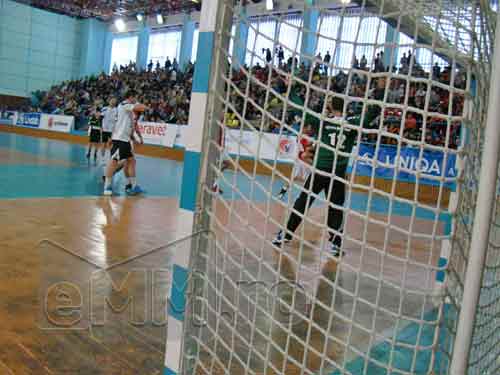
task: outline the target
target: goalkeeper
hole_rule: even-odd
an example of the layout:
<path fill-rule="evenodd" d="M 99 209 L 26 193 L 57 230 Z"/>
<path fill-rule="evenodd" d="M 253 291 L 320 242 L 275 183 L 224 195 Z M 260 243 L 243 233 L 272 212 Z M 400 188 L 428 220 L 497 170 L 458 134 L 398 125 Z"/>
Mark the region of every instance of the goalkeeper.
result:
<path fill-rule="evenodd" d="M 292 240 L 292 235 L 300 224 L 307 208 L 313 204 L 315 197 L 309 194 L 309 190 L 316 195 L 323 192 L 329 201 L 327 224 L 329 237 L 329 248 L 333 256 L 339 257 L 343 255 L 341 248 L 342 242 L 343 207 L 345 199 L 345 179 L 350 155 L 359 135 L 357 127 L 360 123 L 361 115 L 350 116 L 345 119 L 349 125 L 343 125 L 344 100 L 335 96 L 332 101 L 332 106 L 334 117 L 320 123 L 319 119 L 310 115 L 306 115 L 306 125 L 312 124 L 320 138 L 317 142 L 317 147 L 311 146 L 305 151 L 304 160 L 315 167 L 304 184 L 304 188 L 294 203 L 294 208 L 288 220 L 286 231 L 281 230 L 272 242 L 277 248 Z M 376 118 L 381 110 L 376 106 L 370 106 L 363 122 L 367 125 L 377 121 Z M 315 161 L 315 152 L 319 153 Z"/>

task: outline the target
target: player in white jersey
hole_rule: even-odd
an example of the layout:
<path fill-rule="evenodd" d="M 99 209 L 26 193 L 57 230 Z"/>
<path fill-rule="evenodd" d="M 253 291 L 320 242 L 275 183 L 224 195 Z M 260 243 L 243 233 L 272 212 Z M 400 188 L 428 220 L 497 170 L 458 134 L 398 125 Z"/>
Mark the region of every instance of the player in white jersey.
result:
<path fill-rule="evenodd" d="M 125 162 L 124 166 L 128 182 L 126 188 L 126 193 L 130 195 L 136 195 L 143 192 L 141 188 L 137 185 L 136 178 L 136 161 L 132 149 L 131 140 L 134 136 L 134 132 L 138 134 L 141 144 L 143 141 L 142 136 L 139 132 L 134 120 L 135 114 L 143 112 L 148 108 L 144 105 L 135 102 L 135 92 L 130 91 L 125 94 L 126 99 L 117 107 L 117 121 L 112 136 L 111 160 L 108 164 L 105 178 L 104 195 L 112 195 L 112 178 L 120 162 Z"/>
<path fill-rule="evenodd" d="M 102 158 L 102 164 L 103 172 L 102 179 L 105 180 L 107 165 L 111 157 L 112 134 L 117 121 L 117 99 L 112 97 L 109 101 L 109 105 L 101 110 L 102 118 L 102 144 L 101 148 Z"/>
<path fill-rule="evenodd" d="M 102 156 L 104 157 L 107 150 L 111 150 L 112 140 L 112 134 L 117 121 L 117 98 L 111 98 L 109 102 L 109 106 L 105 107 L 100 111 L 103 117 L 102 122 L 102 141 L 103 145 L 102 150 Z"/>
<path fill-rule="evenodd" d="M 305 137 L 298 137 L 298 145 L 299 149 L 298 158 L 297 162 L 293 166 L 291 181 L 295 182 L 304 183 L 307 179 L 309 175 L 311 170 L 309 166 L 305 163 L 303 158 L 306 150 L 308 146 L 310 146 L 310 141 L 307 137 L 313 137 L 313 130 L 311 125 L 305 125 L 303 131 Z M 286 182 L 282 187 L 279 193 L 278 192 L 278 197 L 280 200 L 284 198 L 288 191 L 290 187 L 290 183 Z"/>

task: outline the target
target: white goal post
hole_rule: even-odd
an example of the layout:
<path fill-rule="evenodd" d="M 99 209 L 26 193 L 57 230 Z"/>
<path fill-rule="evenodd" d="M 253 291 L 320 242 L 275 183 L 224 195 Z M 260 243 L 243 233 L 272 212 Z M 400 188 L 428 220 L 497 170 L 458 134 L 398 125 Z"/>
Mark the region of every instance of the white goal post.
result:
<path fill-rule="evenodd" d="M 352 2 L 319 0 L 279 1 L 271 12 L 264 4 L 241 0 L 211 0 L 202 2 L 199 43 L 193 85 L 180 206 L 179 235 L 194 234 L 191 253 L 175 254 L 169 310 L 166 363 L 166 374 L 493 374 L 500 372 L 500 295 L 500 221 L 498 198 L 498 173 L 500 80 L 496 62 L 500 57 L 500 43 L 495 36 L 498 14 L 488 1 L 426 1 L 380 0 Z"/>

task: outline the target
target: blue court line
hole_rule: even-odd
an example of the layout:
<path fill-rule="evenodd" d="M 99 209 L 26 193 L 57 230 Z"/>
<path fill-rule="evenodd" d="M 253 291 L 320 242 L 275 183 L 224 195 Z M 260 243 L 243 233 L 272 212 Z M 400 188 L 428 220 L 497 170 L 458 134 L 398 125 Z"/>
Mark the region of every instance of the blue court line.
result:
<path fill-rule="evenodd" d="M 234 200 L 246 200 L 263 203 L 269 199 L 268 192 L 272 191 L 274 198 L 278 195 L 283 183 L 277 179 L 273 182 L 270 177 L 258 175 L 251 179 L 240 173 L 236 176 L 235 185 L 236 189 L 231 188 L 234 178 L 234 172 L 225 172 L 224 179 L 220 179 L 220 187 L 224 193 L 224 198 Z M 389 212 L 390 199 L 379 196 L 373 196 L 370 205 L 368 203 L 368 194 L 357 192 L 351 192 L 350 203 L 349 208 L 355 211 L 368 213 L 368 207 L 370 212 L 386 216 Z M 413 216 L 413 206 L 406 202 L 393 200 L 391 209 L 392 215 L 403 216 Z M 418 206 L 415 207 L 415 217 L 424 220 L 435 220 L 437 214 L 429 209 Z M 292 196 L 291 201 L 293 206 L 293 202 L 300 192 L 299 188 L 295 187 L 291 191 Z M 438 220 L 446 222 L 449 219 L 447 214 L 440 214 Z M 313 207 L 317 207 L 322 204 L 320 199 L 314 203 Z"/>
<path fill-rule="evenodd" d="M 0 149 L 12 150 L 29 154 L 42 159 L 66 162 L 71 165 L 47 165 L 34 163 L 12 164 L 0 164 L 0 199 L 30 198 L 81 197 L 94 197 L 102 195 L 103 185 L 102 181 L 103 165 L 94 165 L 93 159 L 89 163 L 85 157 L 86 151 L 86 146 L 66 142 L 6 133 L 0 133 Z M 137 177 L 138 181 L 147 191 L 149 196 L 171 197 L 175 198 L 180 195 L 180 184 L 182 173 L 182 163 L 166 159 L 137 156 L 138 162 Z M 123 195 L 126 182 L 122 172 L 113 179 L 114 191 L 119 195 Z"/>
<path fill-rule="evenodd" d="M 425 347 L 430 348 L 433 344 L 437 328 L 438 310 L 434 309 L 426 313 L 421 324 L 415 323 L 411 323 L 399 331 L 395 339 L 394 345 L 387 341 L 382 342 L 374 346 L 370 351 L 367 358 L 359 357 L 345 365 L 351 375 L 392 375 L 401 374 L 401 371 L 409 372 L 412 370 L 412 374 L 419 375 L 429 374 L 434 370 L 433 374 L 445 374 L 449 364 L 448 358 L 442 352 L 449 352 L 449 337 L 443 323 L 440 323 L 440 327 L 438 341 L 438 349 L 435 353 L 434 363 L 432 365 L 432 349 L 416 349 L 416 347 Z M 443 307 L 444 321 L 450 321 L 454 317 L 448 304 Z M 340 375 L 340 371 L 335 371 L 329 375 Z M 415 367 L 412 369 L 413 357 L 415 356 Z M 395 371 L 389 371 L 384 367 L 390 367 Z M 412 349 L 402 344 L 414 346 Z"/>
<path fill-rule="evenodd" d="M 71 166 L 26 164 L 20 165 L 0 164 L 0 198 L 82 197 L 93 196 L 101 196 L 103 188 L 101 178 L 102 166 L 94 166 L 92 161 L 89 165 L 85 157 L 86 147 L 78 144 L 8 133 L 0 133 L 0 148 L 27 153 L 44 159 L 68 162 Z M 145 157 L 138 155 L 138 182 L 147 192 L 147 196 L 181 198 L 181 183 L 183 176 L 183 163 L 166 159 Z M 270 190 L 275 198 L 284 182 L 260 174 L 250 179 L 240 172 L 228 171 L 224 173 L 224 179 L 220 179 L 220 187 L 224 191 L 223 198 L 230 200 L 247 200 L 260 203 L 268 202 Z M 351 192 L 350 208 L 359 212 L 370 212 L 383 215 L 389 214 L 389 198 L 374 195 L 369 205 L 367 193 Z M 393 200 L 392 215 L 411 216 L 413 212 L 412 204 Z M 417 206 L 414 213 L 418 219 L 435 220 L 436 215 L 433 211 Z M 121 172 L 114 180 L 114 191 L 123 193 L 125 182 L 124 176 Z M 295 186 L 291 192 L 291 204 L 300 191 Z M 439 220 L 447 223 L 447 215 L 440 214 Z M 316 208 L 322 203 L 318 200 L 315 204 Z M 230 186 L 234 181 L 236 190 Z"/>
<path fill-rule="evenodd" d="M 189 270 L 176 264 L 174 264 L 173 267 L 171 294 L 170 298 L 168 302 L 168 315 L 173 317 L 179 321 L 183 323 L 185 317 L 185 313 L 187 297 L 186 294 L 188 286 Z"/>

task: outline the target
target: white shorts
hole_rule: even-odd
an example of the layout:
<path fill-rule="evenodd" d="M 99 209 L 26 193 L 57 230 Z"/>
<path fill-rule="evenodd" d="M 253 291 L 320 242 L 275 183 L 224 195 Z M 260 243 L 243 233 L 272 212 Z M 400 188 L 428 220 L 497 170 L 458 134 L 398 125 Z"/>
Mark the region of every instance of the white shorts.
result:
<path fill-rule="evenodd" d="M 310 169 L 309 165 L 304 162 L 300 160 L 298 160 L 295 165 L 294 165 L 292 174 L 294 180 L 296 179 L 300 179 L 305 181 L 310 173 Z"/>

